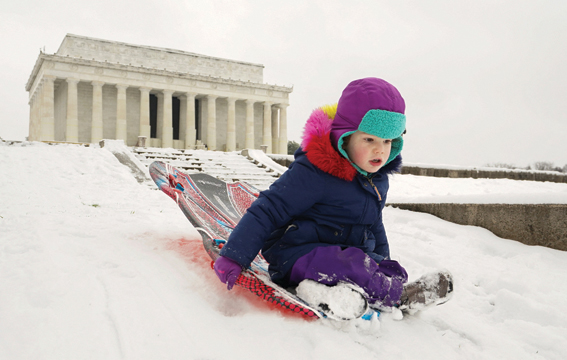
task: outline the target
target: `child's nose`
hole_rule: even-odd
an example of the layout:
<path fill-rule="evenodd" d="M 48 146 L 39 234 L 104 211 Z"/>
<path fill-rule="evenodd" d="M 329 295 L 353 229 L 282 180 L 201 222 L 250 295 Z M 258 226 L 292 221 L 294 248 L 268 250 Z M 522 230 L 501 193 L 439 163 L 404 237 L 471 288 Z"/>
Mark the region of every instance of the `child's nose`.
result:
<path fill-rule="evenodd" d="M 381 143 L 377 143 L 375 147 L 375 153 L 384 153 L 384 145 Z"/>

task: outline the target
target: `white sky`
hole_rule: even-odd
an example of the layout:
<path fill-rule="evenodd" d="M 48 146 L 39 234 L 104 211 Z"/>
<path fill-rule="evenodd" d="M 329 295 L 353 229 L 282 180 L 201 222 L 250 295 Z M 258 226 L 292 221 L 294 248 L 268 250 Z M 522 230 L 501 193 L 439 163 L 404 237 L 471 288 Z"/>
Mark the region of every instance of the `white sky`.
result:
<path fill-rule="evenodd" d="M 337 101 L 343 89 L 351 80 L 369 76 L 381 77 L 394 84 L 406 99 L 408 127 L 403 154 L 406 161 L 440 164 L 473 165 L 501 162 L 524 166 L 537 161 L 549 161 L 560 167 L 567 163 L 567 2 L 560 0 L 485 0 L 467 1 L 433 0 L 364 1 L 310 0 L 265 1 L 255 0 L 174 1 L 170 0 L 99 1 L 67 0 L 38 1 L 24 0 L 5 2 L 0 13 L 1 83 L 0 136 L 5 139 L 23 140 L 28 134 L 29 108 L 25 86 L 41 47 L 48 53 L 56 52 L 66 33 L 144 45 L 170 48 L 265 65 L 264 83 L 294 86 L 288 110 L 290 139 L 299 141 L 304 122 L 314 107 Z"/>

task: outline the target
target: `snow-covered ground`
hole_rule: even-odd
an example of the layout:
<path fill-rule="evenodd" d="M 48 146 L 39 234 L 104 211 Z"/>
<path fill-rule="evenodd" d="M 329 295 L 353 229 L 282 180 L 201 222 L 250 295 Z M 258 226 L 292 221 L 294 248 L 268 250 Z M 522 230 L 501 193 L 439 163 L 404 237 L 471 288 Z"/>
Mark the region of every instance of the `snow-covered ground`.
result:
<path fill-rule="evenodd" d="M 412 280 L 433 269 L 448 268 L 455 277 L 455 295 L 449 303 L 398 321 L 388 314 L 382 314 L 379 329 L 365 330 L 350 324 L 339 325 L 330 321 L 310 322 L 268 309 L 261 301 L 239 290 L 227 291 L 210 270 L 208 258 L 201 249 L 199 236 L 170 199 L 158 191 L 139 184 L 108 150 L 61 145 L 0 146 L 0 340 L 0 359 L 346 359 L 567 359 L 567 253 L 540 247 L 532 247 L 497 237 L 481 228 L 456 225 L 425 214 L 386 208 L 384 218 L 394 257 L 406 267 Z M 556 196 L 566 199 L 567 185 L 501 180 L 439 179 L 401 175 L 392 178 L 389 201 L 396 202 L 447 196 L 471 197 L 481 202 L 488 198 L 523 202 L 527 194 L 544 202 Z"/>
<path fill-rule="evenodd" d="M 567 183 L 561 183 L 526 181 L 521 181 L 506 179 L 441 178 L 410 175 L 396 175 L 390 182 L 387 202 L 392 203 L 470 203 L 474 204 L 485 203 L 524 204 L 567 204 Z"/>

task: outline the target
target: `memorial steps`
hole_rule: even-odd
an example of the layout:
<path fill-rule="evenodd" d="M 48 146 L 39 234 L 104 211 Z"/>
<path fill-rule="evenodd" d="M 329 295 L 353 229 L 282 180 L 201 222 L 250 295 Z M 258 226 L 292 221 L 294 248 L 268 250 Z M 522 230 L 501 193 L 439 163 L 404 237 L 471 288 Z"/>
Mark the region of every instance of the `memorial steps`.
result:
<path fill-rule="evenodd" d="M 277 164 L 259 150 L 248 150 L 229 152 L 225 152 L 201 150 L 180 150 L 156 148 L 132 148 L 131 150 L 134 155 L 141 163 L 147 167 L 154 161 L 160 161 L 171 164 L 179 169 L 188 173 L 194 173 L 203 172 L 209 174 L 227 182 L 231 182 L 244 181 L 261 190 L 267 189 L 271 183 L 277 179 L 284 172 L 286 168 Z"/>

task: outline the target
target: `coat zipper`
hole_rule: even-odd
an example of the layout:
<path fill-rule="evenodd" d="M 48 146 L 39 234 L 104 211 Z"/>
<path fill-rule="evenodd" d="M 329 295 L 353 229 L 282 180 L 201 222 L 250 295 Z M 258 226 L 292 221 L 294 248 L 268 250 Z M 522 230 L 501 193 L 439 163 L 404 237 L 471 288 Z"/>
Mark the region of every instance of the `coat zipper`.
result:
<path fill-rule="evenodd" d="M 370 183 L 374 189 L 378 196 L 380 202 L 381 200 L 382 202 L 382 198 L 376 186 L 374 185 L 371 177 L 368 177 L 368 179 Z"/>

